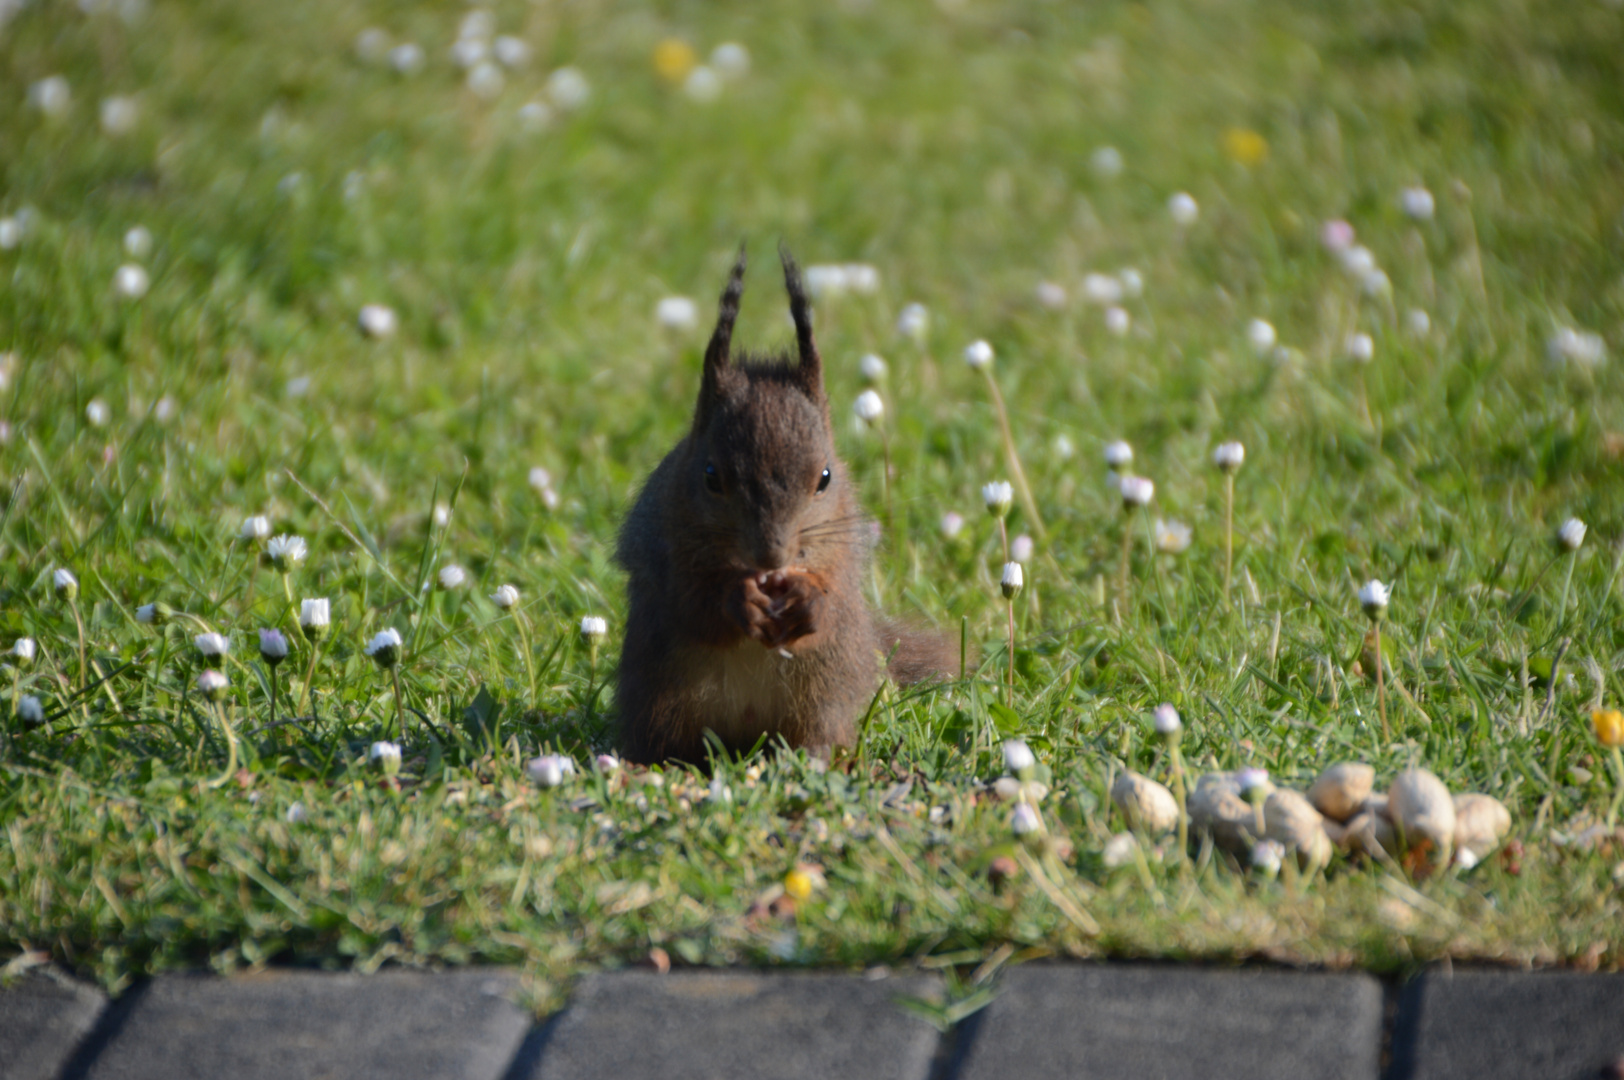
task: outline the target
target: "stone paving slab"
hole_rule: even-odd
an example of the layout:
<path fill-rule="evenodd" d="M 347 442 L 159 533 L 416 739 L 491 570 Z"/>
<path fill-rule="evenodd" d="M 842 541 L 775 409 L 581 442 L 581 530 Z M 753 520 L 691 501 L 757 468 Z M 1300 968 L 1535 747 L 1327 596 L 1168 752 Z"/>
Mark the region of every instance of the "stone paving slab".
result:
<path fill-rule="evenodd" d="M 552 1023 L 537 1058 L 515 1069 L 509 1080 L 855 1080 L 870 1077 L 892 1080 L 927 1080 L 938 1041 L 937 1031 L 895 1004 L 900 996 L 939 1001 L 940 983 L 929 977 L 898 977 L 870 980 L 856 974 L 730 972 L 626 972 L 592 976 L 582 981 L 569 1007 Z"/>
<path fill-rule="evenodd" d="M 1475 1080 L 1543 1078 L 1562 1080 L 1624 1075 L 1608 1071 L 1624 1060 L 1624 975 L 1563 972 L 1456 971 L 1452 973 L 1428 972 L 1409 983 L 1401 994 L 1394 1028 L 1392 1080 L 1433 1080 L 1467 1076 Z"/>
<path fill-rule="evenodd" d="M 97 989 L 51 973 L 35 971 L 0 991 L 0 1076 L 7 1080 L 54 1080 L 99 1019 L 106 1007 L 106 997 Z"/>
<path fill-rule="evenodd" d="M 508 971 L 474 969 L 442 972 L 391 971 L 368 976 L 281 971 L 227 978 L 187 975 L 157 977 L 118 1005 L 121 1013 L 109 1019 L 114 1029 L 82 1072 L 91 1080 L 361 1080 L 374 1077 L 380 1080 L 500 1080 L 531 1025 L 531 1017 L 509 1000 L 517 981 Z"/>
<path fill-rule="evenodd" d="M 1244 969 L 1223 970 L 1144 965 L 1044 965 L 1021 966 L 1006 974 L 999 997 L 974 1019 L 956 1076 L 968 1080 L 1004 1080 L 1009 1077 L 1076 1080 L 1241 1077 L 1247 1080 L 1376 1080 L 1379 1071 L 1383 1001 L 1379 982 L 1361 974 L 1310 974 Z"/>

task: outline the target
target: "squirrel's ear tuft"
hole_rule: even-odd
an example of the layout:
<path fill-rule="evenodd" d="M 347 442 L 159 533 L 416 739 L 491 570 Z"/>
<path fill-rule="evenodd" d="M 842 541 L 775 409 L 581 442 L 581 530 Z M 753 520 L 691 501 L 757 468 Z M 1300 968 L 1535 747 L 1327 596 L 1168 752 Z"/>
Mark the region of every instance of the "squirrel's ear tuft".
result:
<path fill-rule="evenodd" d="M 746 261 L 745 245 L 741 243 L 729 280 L 720 298 L 718 322 L 705 352 L 699 413 L 701 417 L 706 413 L 708 404 L 724 392 L 729 382 L 731 337 L 739 311 Z"/>
<path fill-rule="evenodd" d="M 783 267 L 792 316 L 796 330 L 799 362 L 798 372 L 807 391 L 816 399 L 820 400 L 824 397 L 821 359 L 814 340 L 810 307 L 803 280 L 797 265 L 788 250 L 781 243 L 779 251 Z"/>

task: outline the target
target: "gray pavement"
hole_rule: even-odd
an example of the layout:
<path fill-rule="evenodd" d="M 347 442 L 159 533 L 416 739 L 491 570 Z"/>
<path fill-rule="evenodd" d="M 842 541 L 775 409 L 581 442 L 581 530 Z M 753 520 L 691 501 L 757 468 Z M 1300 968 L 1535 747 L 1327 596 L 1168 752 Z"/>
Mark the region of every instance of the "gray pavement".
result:
<path fill-rule="evenodd" d="M 234 977 L 164 975 L 140 984 L 115 1002 L 56 973 L 36 971 L 0 990 L 0 1080 L 74 1080 L 363 1078 L 481 1080 L 741 1080 L 872 1077 L 902 1080 L 1237 1077 L 1420 1080 L 1442 1077 L 1624 1077 L 1624 976 L 1435 969 L 1399 988 L 1360 974 L 1146 964 L 1050 964 L 1023 965 L 1003 972 L 991 1005 L 943 1033 L 922 1017 L 943 1015 L 947 986 L 939 977 L 751 970 L 605 973 L 582 980 L 564 1011 L 539 1023 L 512 1003 L 517 979 L 505 970 L 387 971 L 371 976 L 282 970 Z"/>

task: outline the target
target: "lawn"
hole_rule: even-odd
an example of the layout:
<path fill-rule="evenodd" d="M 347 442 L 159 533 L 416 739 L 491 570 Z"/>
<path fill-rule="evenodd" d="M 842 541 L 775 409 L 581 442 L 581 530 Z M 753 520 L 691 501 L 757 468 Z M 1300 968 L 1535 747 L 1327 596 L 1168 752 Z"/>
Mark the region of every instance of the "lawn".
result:
<path fill-rule="evenodd" d="M 1407 4 L 918 2 L 409 5 L 94 2 L 0 5 L 0 648 L 31 639 L 0 671 L 0 968 L 51 958 L 113 987 L 178 966 L 520 964 L 544 1007 L 584 968 L 640 963 L 929 966 L 955 974 L 944 1024 L 973 1009 L 1001 965 L 1048 955 L 1274 960 L 1405 972 L 1436 957 L 1615 968 L 1624 960 L 1614 756 L 1598 743 L 1591 712 L 1618 706 L 1624 646 L 1624 384 L 1624 12 L 1614 3 Z M 867 589 L 875 605 L 966 637 L 966 677 L 876 697 L 858 746 L 826 763 L 783 753 L 686 770 L 606 770 L 625 597 L 613 537 L 641 481 L 688 425 L 716 297 L 741 238 L 755 255 L 736 342 L 767 347 L 792 340 L 771 253 L 781 240 L 815 273 L 817 322 L 840 450 L 883 532 Z M 1128 847 L 1109 791 L 1126 769 L 1170 783 L 1174 759 L 1151 719 L 1163 701 L 1181 712 L 1183 776 L 1252 766 L 1299 790 L 1334 761 L 1368 762 L 1380 787 L 1413 766 L 1510 809 L 1510 837 L 1473 865 L 1337 856 L 1323 872 L 1266 874 L 1211 846 L 1147 834 Z M 981 486 L 1018 476 L 1031 490 L 1009 513 L 1009 537 L 1029 536 L 1010 664 L 1001 536 Z M 1033 749 L 1047 793 L 1024 812 L 992 788 L 1015 737 Z M 1121 439 L 1155 489 L 1148 507 L 1127 511 L 1104 456 Z M 1246 447 L 1233 481 L 1233 571 L 1226 585 L 1226 479 L 1212 453 L 1231 439 Z M 867 353 L 884 357 L 879 426 L 855 419 Z M 1358 589 L 1372 578 L 1392 586 L 1378 652 Z M 570 754 L 577 771 L 546 788 L 527 763 Z M 300 608 L 320 598 L 331 613 L 319 642 L 300 631 Z M 280 628 L 292 653 L 274 668 L 259 653 L 261 628 Z M 393 670 L 364 651 L 386 629 L 401 635 Z M 382 740 L 404 743 L 397 776 L 371 757 Z M 1588 526 L 1575 551 L 1557 539 L 1568 518 Z M 215 702 L 196 681 L 206 668 L 227 676 Z M 224 659 L 199 655 L 207 633 L 228 638 Z M 964 362 L 978 339 L 994 352 L 984 371 Z M 583 617 L 607 621 L 601 645 L 582 638 Z"/>

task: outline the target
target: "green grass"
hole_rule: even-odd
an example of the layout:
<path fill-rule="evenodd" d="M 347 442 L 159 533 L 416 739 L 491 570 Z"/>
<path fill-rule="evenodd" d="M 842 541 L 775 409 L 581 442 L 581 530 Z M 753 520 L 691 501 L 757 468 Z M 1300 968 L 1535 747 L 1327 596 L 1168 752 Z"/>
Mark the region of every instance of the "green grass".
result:
<path fill-rule="evenodd" d="M 537 54 L 493 102 L 471 95 L 447 56 L 462 8 L 159 4 L 133 23 L 63 4 L 31 6 L 0 31 L 0 215 L 35 208 L 21 246 L 0 252 L 0 347 L 16 354 L 1 401 L 0 642 L 36 637 L 41 661 L 4 676 L 7 726 L 0 748 L 0 958 L 41 950 L 117 988 L 140 973 L 182 966 L 500 962 L 524 965 L 545 1003 L 582 967 L 638 962 L 657 946 L 681 963 L 932 964 L 974 981 L 1008 960 L 1050 954 L 1276 959 L 1400 971 L 1441 955 L 1614 967 L 1624 956 L 1613 847 L 1578 853 L 1550 837 L 1604 815 L 1614 783 L 1587 727 L 1593 699 L 1615 705 L 1623 643 L 1620 343 L 1624 343 L 1624 14 L 1603 4 L 1357 4 L 1330 15 L 1284 3 L 968 3 L 499 5 L 498 32 L 523 34 Z M 789 340 L 769 252 L 783 238 L 805 263 L 869 261 L 880 291 L 824 300 L 817 317 L 842 448 L 872 513 L 881 510 L 880 446 L 849 424 L 862 352 L 886 356 L 896 512 L 869 586 L 881 607 L 968 632 L 984 660 L 967 683 L 880 699 L 860 756 L 824 773 L 793 757 L 725 766 L 732 802 L 705 801 L 706 778 L 669 772 L 663 787 L 531 786 L 522 764 L 547 747 L 588 756 L 609 746 L 624 581 L 609 561 L 618 515 L 689 417 L 704 335 L 662 332 L 652 313 L 663 295 L 695 296 L 706 321 L 741 236 L 757 255 L 737 341 Z M 1183 710 L 1191 769 L 1257 764 L 1298 787 L 1335 759 L 1371 761 L 1381 784 L 1410 763 L 1506 802 L 1522 854 L 1420 881 L 1341 860 L 1316 881 L 1260 883 L 1219 859 L 1107 869 L 1109 780 L 1125 766 L 1166 776 L 1147 711 L 1166 699 Z M 290 595 L 332 598 L 334 626 L 312 680 L 315 719 L 272 730 L 255 629 L 291 623 L 282 583 L 236 535 L 255 512 L 311 543 Z M 1009 473 L 985 386 L 958 358 L 973 338 L 992 341 L 1021 459 L 1048 527 L 1020 598 L 1014 710 L 1003 710 L 1001 551 L 977 491 Z M 1073 849 L 992 887 L 987 864 L 1009 848 L 1009 809 L 976 792 L 1002 770 L 998 741 L 1020 734 L 1054 776 L 1044 819 Z M 1122 520 L 1099 454 L 1109 438 L 1131 439 L 1162 514 L 1194 527 L 1189 551 L 1153 559 L 1135 542 L 1133 602 L 1111 615 Z M 754 70 L 708 106 L 661 84 L 650 55 L 667 36 L 748 44 Z M 1416 701 L 1391 696 L 1392 741 L 1382 739 L 1373 688 L 1353 671 L 1365 625 L 1353 591 L 1371 576 L 1396 583 L 1385 631 L 1393 671 Z M 384 625 L 404 633 L 404 702 L 418 713 L 398 791 L 365 768 L 367 745 L 394 730 L 394 689 L 360 649 Z M 232 635 L 228 710 L 243 735 L 244 773 L 217 789 L 228 747 L 192 684 L 200 625 Z M 1321 222 L 1347 217 L 1392 280 L 1392 298 L 1365 298 L 1318 243 Z M 1233 603 L 1222 601 L 1222 486 L 1208 455 L 1224 439 L 1242 439 Z M 1084 274 L 1131 267 L 1146 281 L 1124 338 L 1080 294 Z M 590 103 L 528 133 L 518 112 L 565 63 L 591 79 Z M 111 294 L 125 230 L 140 223 L 154 233 L 150 293 L 133 304 Z M 356 59 L 355 35 L 373 22 L 428 51 L 414 79 Z M 1548 361 L 1546 339 L 1565 325 L 1602 333 L 1614 355 L 1595 369 Z M 1564 613 L 1552 535 L 1570 514 L 1590 523 Z M 787 919 L 773 893 L 797 861 L 821 864 L 828 882 Z M 29 84 L 58 71 L 72 83 L 72 108 L 54 121 L 24 104 Z M 119 139 L 97 130 L 99 100 L 135 93 L 143 118 Z M 50 588 L 57 566 L 76 572 L 90 670 L 81 669 L 75 615 Z M 368 301 L 399 311 L 398 337 L 365 341 L 354 320 Z M 1257 358 L 1245 341 L 1252 317 L 1272 320 L 1290 359 Z M 896 314 L 917 299 L 933 314 L 924 349 L 896 336 Z M 1268 156 L 1249 168 L 1224 154 L 1228 128 L 1261 133 Z M 12 689 L 41 698 L 52 724 L 27 732 L 11 715 Z M 574 628 L 586 613 L 611 622 L 596 671 Z M 1437 196 L 1434 220 L 1410 222 L 1397 193 L 1418 183 Z M 288 717 L 310 656 L 299 644 L 279 675 Z M 1200 222 L 1181 232 L 1165 209 L 1180 189 L 1199 200 Z M 1373 334 L 1376 360 L 1362 369 L 1341 357 L 1350 331 Z M 549 512 L 525 479 L 535 465 L 551 470 L 561 503 Z M 469 569 L 464 590 L 422 591 L 446 561 Z M 152 601 L 192 615 L 155 629 L 133 615 Z M 484 599 L 506 581 L 524 595 L 516 618 Z M 1114 180 L 1089 165 L 1110 144 L 1127 164 Z M 1072 298 L 1057 311 L 1034 299 L 1046 279 Z M 938 526 L 949 509 L 970 519 L 954 542 Z M 1405 330 L 1412 307 L 1430 313 L 1427 336 Z"/>

